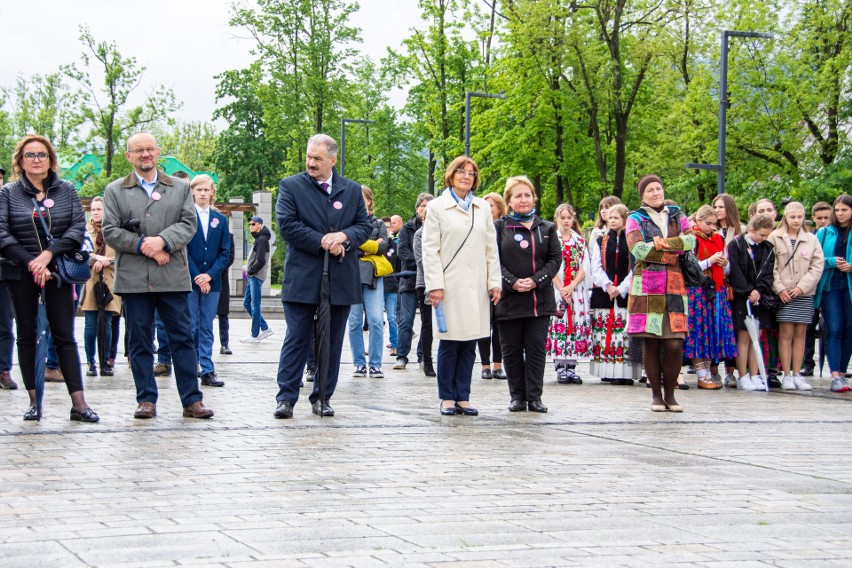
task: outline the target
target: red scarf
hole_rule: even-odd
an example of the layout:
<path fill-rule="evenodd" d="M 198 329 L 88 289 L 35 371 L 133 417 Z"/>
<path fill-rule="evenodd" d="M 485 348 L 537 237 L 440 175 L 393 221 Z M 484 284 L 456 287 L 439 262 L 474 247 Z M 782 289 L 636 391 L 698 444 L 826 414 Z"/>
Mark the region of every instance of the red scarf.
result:
<path fill-rule="evenodd" d="M 725 248 L 724 241 L 721 235 L 715 233 L 707 234 L 703 233 L 697 225 L 692 228 L 697 240 L 696 258 L 699 260 L 705 260 L 717 252 L 724 252 Z M 715 290 L 720 291 L 725 289 L 725 282 L 723 268 L 717 264 L 713 264 L 704 272 L 713 279 Z"/>

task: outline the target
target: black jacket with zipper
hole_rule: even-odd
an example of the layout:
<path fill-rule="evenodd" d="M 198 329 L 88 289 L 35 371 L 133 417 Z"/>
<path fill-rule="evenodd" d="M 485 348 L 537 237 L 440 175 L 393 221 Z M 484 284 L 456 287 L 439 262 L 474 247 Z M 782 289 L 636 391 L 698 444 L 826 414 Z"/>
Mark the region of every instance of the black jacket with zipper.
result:
<path fill-rule="evenodd" d="M 503 283 L 501 299 L 495 310 L 495 319 L 505 320 L 556 315 L 556 301 L 553 286 L 553 277 L 557 274 L 562 261 L 561 254 L 561 247 L 555 224 L 541 219 L 535 216 L 529 230 L 519 222 L 508 217 L 504 217 L 495 221 Z M 525 278 L 532 278 L 538 286 L 529 292 L 519 292 L 511 288 L 516 281 Z"/>
<path fill-rule="evenodd" d="M 5 185 L 0 191 L 0 251 L 5 258 L 25 267 L 44 250 L 50 250 L 56 256 L 79 250 L 83 241 L 86 220 L 76 189 L 72 183 L 61 179 L 55 172 L 50 171 L 43 183 L 45 195 L 42 205 L 49 200 L 54 201 L 50 207 L 42 207 L 42 214 L 54 241 L 48 246 L 41 223 L 36 214 L 32 199 L 36 197 L 37 191 L 23 173 L 20 179 Z"/>

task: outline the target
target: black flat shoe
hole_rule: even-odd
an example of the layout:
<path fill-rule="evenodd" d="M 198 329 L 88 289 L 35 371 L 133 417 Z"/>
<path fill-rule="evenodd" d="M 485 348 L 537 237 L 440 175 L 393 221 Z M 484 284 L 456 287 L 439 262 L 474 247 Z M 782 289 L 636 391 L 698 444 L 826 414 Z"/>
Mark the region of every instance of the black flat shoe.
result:
<path fill-rule="evenodd" d="M 87 376 L 91 377 L 96 376 L 98 375 L 96 366 L 94 363 L 90 363 L 87 368 L 86 375 Z"/>
<path fill-rule="evenodd" d="M 493 375 L 494 379 L 502 380 L 506 380 L 508 378 L 507 377 L 503 368 L 501 368 L 493 371 Z"/>
<path fill-rule="evenodd" d="M 114 370 L 113 368 L 108 366 L 104 366 L 101 370 L 101 376 L 114 376 Z"/>
<path fill-rule="evenodd" d="M 547 413 L 548 409 L 541 401 L 531 401 L 527 404 L 530 411 L 540 413 Z"/>
<path fill-rule="evenodd" d="M 493 374 L 491 369 L 490 368 L 486 368 L 481 370 L 481 378 L 487 380 L 489 380 L 493 378 Z"/>
<path fill-rule="evenodd" d="M 220 354 L 225 355 L 231 355 L 232 353 L 228 346 L 223 346 L 221 347 L 220 348 Z"/>
<path fill-rule="evenodd" d="M 517 400 L 512 400 L 508 408 L 509 412 L 515 412 L 526 411 L 527 405 L 525 401 Z"/>
<path fill-rule="evenodd" d="M 452 415 L 456 415 L 456 411 L 455 407 L 445 407 L 442 403 L 439 407 L 441 416 L 442 415 L 448 416 Z"/>
<path fill-rule="evenodd" d="M 277 419 L 287 419 L 292 418 L 293 414 L 293 405 L 288 401 L 280 401 L 277 405 L 277 407 L 274 413 L 274 417 Z"/>
<path fill-rule="evenodd" d="M 70 421 L 77 421 L 93 423 L 99 422 L 99 417 L 91 408 L 87 407 L 83 412 L 77 411 L 76 409 L 72 408 L 70 412 Z"/>
<path fill-rule="evenodd" d="M 689 385 L 685 383 L 678 383 L 676 387 L 680 390 L 689 390 Z"/>
<path fill-rule="evenodd" d="M 457 414 L 461 414 L 467 416 L 476 416 L 479 414 L 477 409 L 470 407 L 463 407 L 456 403 L 455 408 Z"/>
<path fill-rule="evenodd" d="M 28 421 L 34 421 L 39 420 L 38 411 L 34 406 L 30 406 L 23 416 L 23 420 Z"/>

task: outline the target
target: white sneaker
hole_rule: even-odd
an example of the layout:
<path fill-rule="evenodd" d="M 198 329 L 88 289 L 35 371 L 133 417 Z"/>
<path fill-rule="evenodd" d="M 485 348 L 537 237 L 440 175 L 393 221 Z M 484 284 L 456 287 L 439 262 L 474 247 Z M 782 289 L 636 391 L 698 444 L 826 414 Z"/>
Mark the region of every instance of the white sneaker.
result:
<path fill-rule="evenodd" d="M 732 374 L 726 374 L 726 375 L 724 379 L 724 386 L 727 388 L 737 388 L 738 385 L 738 381 L 736 380 Z"/>
<path fill-rule="evenodd" d="M 757 387 L 755 386 L 751 377 L 748 373 L 746 375 L 739 377 L 736 382 L 738 390 L 749 391 L 756 390 Z"/>
<path fill-rule="evenodd" d="M 756 376 L 751 376 L 751 381 L 754 388 L 751 390 L 759 390 L 766 391 L 766 383 L 763 377 L 759 375 L 754 375 Z"/>
<path fill-rule="evenodd" d="M 269 328 L 265 329 L 267 330 L 261 330 L 257 338 L 259 341 L 271 336 L 275 332 Z"/>
<path fill-rule="evenodd" d="M 781 386 L 782 390 L 796 390 L 796 386 L 793 375 L 784 375 L 781 382 Z"/>
<path fill-rule="evenodd" d="M 808 391 L 813 389 L 812 385 L 805 381 L 803 377 L 797 374 L 792 377 L 796 390 L 801 390 Z"/>
<path fill-rule="evenodd" d="M 247 337 L 240 340 L 240 342 L 245 343 L 256 343 L 260 341 L 259 337 L 260 336 L 256 337 L 250 335 L 250 336 Z"/>

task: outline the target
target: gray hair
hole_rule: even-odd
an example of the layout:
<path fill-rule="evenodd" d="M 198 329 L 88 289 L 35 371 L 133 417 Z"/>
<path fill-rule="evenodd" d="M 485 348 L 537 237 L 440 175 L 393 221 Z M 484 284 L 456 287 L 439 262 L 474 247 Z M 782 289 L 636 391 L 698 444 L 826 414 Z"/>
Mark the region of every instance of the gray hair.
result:
<path fill-rule="evenodd" d="M 313 145 L 317 145 L 321 144 L 326 146 L 328 154 L 332 158 L 337 156 L 338 146 L 337 142 L 330 136 L 323 134 L 315 134 L 308 140 L 307 147 L 308 149 Z"/>
<path fill-rule="evenodd" d="M 415 209 L 419 207 L 423 202 L 424 201 L 431 201 L 435 196 L 430 193 L 424 192 L 419 194 L 416 203 Z"/>

